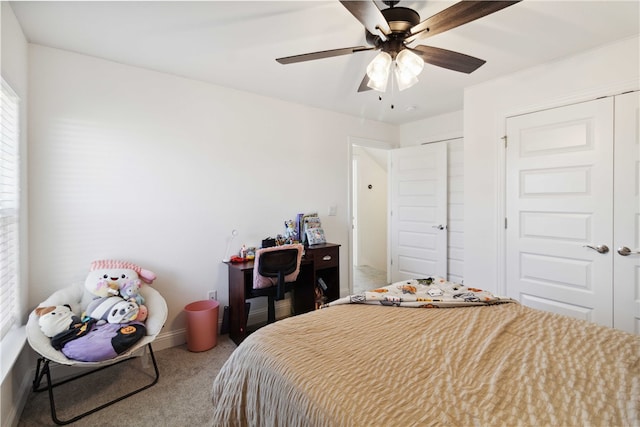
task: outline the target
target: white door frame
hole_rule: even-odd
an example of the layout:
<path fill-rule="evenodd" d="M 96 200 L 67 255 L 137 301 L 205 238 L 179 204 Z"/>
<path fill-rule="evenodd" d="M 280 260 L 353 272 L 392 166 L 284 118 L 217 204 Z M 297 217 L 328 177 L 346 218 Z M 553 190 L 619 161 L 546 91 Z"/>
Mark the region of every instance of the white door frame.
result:
<path fill-rule="evenodd" d="M 389 142 L 352 136 L 348 136 L 348 157 L 347 161 L 348 165 L 348 219 L 347 224 L 349 240 L 348 259 L 348 294 L 353 293 L 353 265 L 354 261 L 353 244 L 354 235 L 352 225 L 354 210 L 353 177 L 353 146 L 359 146 L 386 150 L 390 150 L 398 147 Z M 390 256 L 388 246 L 387 248 L 387 266 Z M 389 277 L 389 272 L 387 268 L 387 282 Z M 387 208 L 387 216 L 390 215 Z M 387 236 L 390 230 L 387 229 Z M 387 194 L 387 200 L 390 198 Z M 389 228 L 389 219 L 387 225 Z"/>

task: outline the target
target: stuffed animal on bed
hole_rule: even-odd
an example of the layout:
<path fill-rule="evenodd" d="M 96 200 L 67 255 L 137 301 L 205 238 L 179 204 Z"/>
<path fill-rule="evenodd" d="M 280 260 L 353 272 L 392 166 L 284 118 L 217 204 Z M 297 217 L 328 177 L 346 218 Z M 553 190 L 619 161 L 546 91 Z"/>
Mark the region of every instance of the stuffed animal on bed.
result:
<path fill-rule="evenodd" d="M 70 305 L 61 305 L 57 306 L 37 307 L 34 312 L 39 316 L 38 323 L 45 336 L 51 338 L 71 328 L 75 324 L 81 323 L 81 319 L 72 312 Z"/>

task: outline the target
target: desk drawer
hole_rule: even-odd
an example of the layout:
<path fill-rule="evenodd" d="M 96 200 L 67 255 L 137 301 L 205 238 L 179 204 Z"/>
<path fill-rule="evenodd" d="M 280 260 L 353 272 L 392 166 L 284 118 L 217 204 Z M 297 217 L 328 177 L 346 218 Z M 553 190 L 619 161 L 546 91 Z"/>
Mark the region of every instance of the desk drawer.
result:
<path fill-rule="evenodd" d="M 308 256 L 312 257 L 314 261 L 315 268 L 316 270 L 325 268 L 338 266 L 339 260 L 339 247 L 331 247 L 329 248 L 321 248 L 308 250 Z"/>

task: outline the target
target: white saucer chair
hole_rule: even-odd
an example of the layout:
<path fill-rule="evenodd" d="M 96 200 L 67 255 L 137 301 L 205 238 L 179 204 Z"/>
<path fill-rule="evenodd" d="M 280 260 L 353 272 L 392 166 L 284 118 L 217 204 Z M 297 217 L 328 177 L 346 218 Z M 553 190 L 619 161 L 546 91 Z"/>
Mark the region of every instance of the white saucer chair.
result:
<path fill-rule="evenodd" d="M 114 358 L 98 362 L 83 362 L 67 358 L 62 352 L 53 348 L 50 339 L 41 331 L 35 310 L 30 313 L 26 328 L 28 341 L 31 347 L 40 355 L 38 359 L 33 387 L 34 392 L 48 391 L 52 418 L 55 423 L 59 425 L 69 424 L 140 392 L 156 384 L 159 378 L 159 370 L 153 352 L 151 344 L 161 330 L 166 320 L 168 311 L 166 302 L 159 292 L 151 286 L 141 286 L 140 293 L 144 299 L 148 312 L 148 316 L 144 323 L 146 327 L 146 335 L 130 348 Z M 146 346 L 153 364 L 155 375 L 151 382 L 106 403 L 66 420 L 61 420 L 57 418 L 53 388 L 125 361 L 143 353 Z M 57 291 L 39 305 L 42 307 L 69 304 L 73 312 L 79 315 L 86 309 L 89 303 L 95 297 L 85 290 L 84 284 L 77 284 Z M 51 376 L 51 363 L 74 367 L 87 368 L 95 368 L 53 384 Z M 41 387 L 42 377 L 46 378 L 46 384 Z"/>

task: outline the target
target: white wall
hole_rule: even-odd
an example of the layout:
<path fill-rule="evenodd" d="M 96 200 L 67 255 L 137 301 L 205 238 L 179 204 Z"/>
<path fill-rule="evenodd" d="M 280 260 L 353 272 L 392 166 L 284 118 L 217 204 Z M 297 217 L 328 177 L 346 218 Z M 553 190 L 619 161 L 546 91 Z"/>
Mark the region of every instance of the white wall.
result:
<path fill-rule="evenodd" d="M 424 119 L 414 122 L 401 125 L 399 129 L 400 143 L 401 146 L 412 146 L 425 143 L 455 138 L 459 138 L 463 136 L 463 111 L 461 110 Z"/>
<path fill-rule="evenodd" d="M 505 133 L 505 120 L 508 116 L 620 93 L 640 87 L 639 38 L 633 37 L 579 55 L 549 63 L 466 89 L 465 94 L 464 126 L 465 204 L 465 283 L 500 293 L 504 292 L 503 238 L 504 202 L 503 186 L 504 182 L 504 145 L 501 138 Z"/>
<path fill-rule="evenodd" d="M 243 244 L 259 244 L 262 238 L 284 232 L 284 220 L 293 219 L 298 212 L 319 211 L 328 240 L 343 245 L 340 258 L 343 294 L 348 288 L 348 198 L 349 136 L 397 140 L 397 127 L 319 110 L 55 49 L 32 45 L 30 49 L 30 151 L 31 255 L 30 268 L 32 289 L 29 303 L 34 306 L 53 291 L 75 281 L 84 281 L 91 261 L 104 258 L 127 259 L 155 272 L 159 278 L 153 284 L 168 301 L 170 310 L 164 333 L 179 331 L 186 325 L 182 309 L 189 302 L 205 298 L 209 289 L 217 289 L 221 304 L 228 304 L 227 266 L 221 263 L 232 228 L 240 230 L 232 248 L 236 250 Z M 329 205 L 337 205 L 337 216 L 325 216 Z"/>

